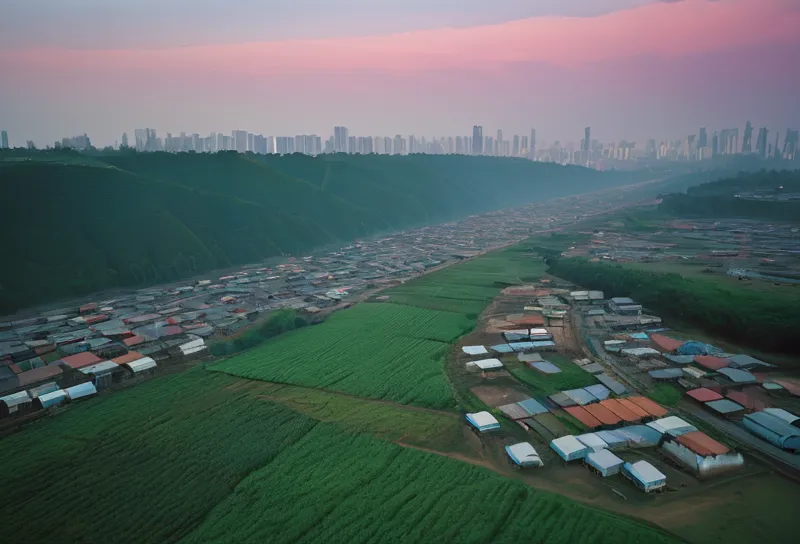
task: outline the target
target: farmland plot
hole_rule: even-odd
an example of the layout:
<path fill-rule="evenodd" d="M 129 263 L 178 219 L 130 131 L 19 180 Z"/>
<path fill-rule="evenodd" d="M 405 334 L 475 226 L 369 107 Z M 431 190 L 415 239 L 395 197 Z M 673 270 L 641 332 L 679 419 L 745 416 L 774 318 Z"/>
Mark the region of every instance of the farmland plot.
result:
<path fill-rule="evenodd" d="M 671 542 L 670 538 L 656 530 L 631 521 L 585 507 L 556 495 L 533 490 L 520 482 L 502 477 L 484 469 L 432 454 L 407 449 L 366 436 L 343 433 L 326 424 L 320 424 L 300 441 L 242 482 L 228 499 L 219 504 L 196 530 L 183 541 L 189 544 L 220 542 L 547 542 L 570 544 L 589 542 L 654 543 Z"/>
<path fill-rule="evenodd" d="M 23 431 L 0 440 L 0 481 L 4 482 L 0 502 L 0 517 L 3 521 L 1 541 L 22 543 L 95 542 L 133 543 L 174 542 L 189 531 L 250 472 L 265 465 L 286 447 L 308 433 L 317 422 L 282 407 L 254 399 L 245 392 L 230 390 L 230 386 L 239 380 L 197 369 L 152 381 L 126 391 L 77 404 L 55 418 L 39 421 Z"/>
<path fill-rule="evenodd" d="M 428 310 L 393 304 L 361 304 L 336 314 L 323 324 L 286 334 L 245 353 L 214 366 L 214 370 L 253 379 L 334 390 L 360 396 L 436 408 L 454 407 L 452 392 L 444 376 L 443 363 L 450 343 L 469 330 L 471 322 L 460 314 Z"/>

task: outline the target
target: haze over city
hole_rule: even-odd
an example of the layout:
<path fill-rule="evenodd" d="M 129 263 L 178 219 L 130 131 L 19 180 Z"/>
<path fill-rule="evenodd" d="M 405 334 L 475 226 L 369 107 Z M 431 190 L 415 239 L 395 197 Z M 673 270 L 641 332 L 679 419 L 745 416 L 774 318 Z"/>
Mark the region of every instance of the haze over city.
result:
<path fill-rule="evenodd" d="M 506 134 L 527 134 L 533 126 L 543 141 L 578 141 L 585 125 L 602 141 L 680 138 L 700 127 L 743 127 L 746 121 L 781 132 L 800 125 L 796 52 L 800 39 L 800 4 L 792 0 L 660 1 L 631 0 L 565 1 L 444 1 L 431 5 L 415 0 L 392 5 L 354 0 L 336 3 L 335 10 L 321 0 L 305 0 L 288 3 L 238 2 L 234 10 L 228 2 L 146 1 L 131 5 L 92 0 L 64 3 L 24 0 L 9 0 L 0 9 L 0 68 L 5 75 L 0 92 L 0 127 L 9 132 L 12 145 L 24 145 L 27 140 L 45 143 L 73 134 L 88 133 L 96 145 L 114 145 L 123 132 L 146 126 L 165 132 L 208 133 L 239 128 L 266 134 L 329 134 L 332 126 L 345 124 L 354 134 L 377 135 L 411 134 L 444 135 L 468 134 L 474 124 L 503 129 Z"/>

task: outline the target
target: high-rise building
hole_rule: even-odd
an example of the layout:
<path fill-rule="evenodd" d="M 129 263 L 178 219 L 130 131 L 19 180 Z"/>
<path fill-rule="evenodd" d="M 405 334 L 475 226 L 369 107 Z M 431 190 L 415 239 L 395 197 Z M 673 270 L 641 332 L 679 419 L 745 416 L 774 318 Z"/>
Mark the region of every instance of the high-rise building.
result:
<path fill-rule="evenodd" d="M 784 141 L 783 152 L 782 154 L 784 159 L 793 161 L 797 158 L 798 138 L 800 132 L 797 130 L 787 129 Z"/>
<path fill-rule="evenodd" d="M 252 152 L 253 150 L 254 152 L 254 134 L 252 133 L 248 133 L 247 136 L 247 150 Z"/>
<path fill-rule="evenodd" d="M 349 138 L 348 129 L 343 126 L 334 126 L 334 151 L 337 153 L 346 153 L 348 149 L 348 144 Z"/>
<path fill-rule="evenodd" d="M 0 148 L 4 149 L 8 149 L 9 147 L 8 134 L 6 130 L 3 130 L 0 134 Z"/>
<path fill-rule="evenodd" d="M 753 128 L 749 120 L 748 122 L 747 120 L 743 136 L 742 153 L 748 154 L 752 152 L 752 146 L 751 141 Z"/>
<path fill-rule="evenodd" d="M 761 127 L 758 132 L 756 146 L 756 152 L 760 157 L 765 158 L 767 155 L 767 149 L 768 129 L 765 127 Z"/>
<path fill-rule="evenodd" d="M 234 145 L 233 149 L 239 153 L 246 153 L 248 149 L 248 133 L 243 130 L 233 130 L 231 137 Z"/>
<path fill-rule="evenodd" d="M 494 150 L 492 151 L 485 150 L 485 154 L 494 154 L 495 156 L 499 156 L 503 155 L 504 143 L 503 134 L 501 129 L 498 129 L 497 132 L 497 137 L 496 137 Z"/>
<path fill-rule="evenodd" d="M 263 135 L 259 134 L 253 136 L 253 147 L 252 151 L 257 154 L 267 154 L 267 139 Z"/>
<path fill-rule="evenodd" d="M 391 154 L 393 153 L 392 144 L 392 139 L 389 137 L 384 137 L 384 153 L 387 154 Z"/>
<path fill-rule="evenodd" d="M 395 136 L 394 141 L 393 150 L 393 154 L 398 155 L 405 154 L 406 150 L 406 143 L 403 137 L 399 134 Z"/>
<path fill-rule="evenodd" d="M 127 133 L 123 133 L 121 141 L 121 148 L 125 148 L 129 147 Z M 5 142 L 7 139 L 5 131 L 3 131 L 3 141 Z M 1 146 L 4 147 L 6 146 Z"/>
<path fill-rule="evenodd" d="M 521 137 L 521 143 L 520 156 L 524 157 L 528 157 L 529 155 L 529 148 L 528 146 L 529 144 L 527 135 Z"/>
<path fill-rule="evenodd" d="M 515 134 L 513 137 L 513 141 L 512 154 L 513 157 L 517 157 L 519 156 L 520 148 L 520 139 L 519 135 Z"/>
<path fill-rule="evenodd" d="M 529 151 L 529 157 L 532 161 L 536 159 L 536 130 L 532 129 L 530 134 Z"/>
<path fill-rule="evenodd" d="M 712 156 L 717 156 L 720 152 L 720 140 L 719 133 L 715 130 L 712 137 L 712 141 L 711 150 Z"/>
<path fill-rule="evenodd" d="M 491 136 L 486 136 L 484 141 L 484 145 L 483 147 L 485 155 L 489 155 L 491 156 L 496 155 L 496 143 Z"/>
<path fill-rule="evenodd" d="M 697 140 L 697 148 L 703 148 L 708 146 L 707 138 L 707 132 L 705 127 L 701 127 L 699 130 L 699 134 Z"/>
<path fill-rule="evenodd" d="M 587 163 L 590 161 L 591 139 L 591 127 L 585 127 L 585 136 L 583 141 L 582 154 L 582 161 Z"/>
<path fill-rule="evenodd" d="M 483 130 L 482 126 L 476 125 L 473 127 L 472 144 L 472 155 L 479 155 L 483 154 Z"/>

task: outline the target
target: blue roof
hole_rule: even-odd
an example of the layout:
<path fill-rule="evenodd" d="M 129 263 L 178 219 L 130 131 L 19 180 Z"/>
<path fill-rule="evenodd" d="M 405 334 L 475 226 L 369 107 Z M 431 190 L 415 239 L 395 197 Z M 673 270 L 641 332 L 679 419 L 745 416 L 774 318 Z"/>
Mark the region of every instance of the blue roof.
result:
<path fill-rule="evenodd" d="M 498 353 L 511 353 L 514 351 L 512 347 L 508 344 L 498 344 L 500 345 L 490 346 L 490 349 Z"/>
<path fill-rule="evenodd" d="M 81 384 L 68 388 L 64 390 L 69 396 L 70 399 L 75 399 L 80 398 L 98 393 L 95 386 L 93 382 L 86 382 Z"/>
<path fill-rule="evenodd" d="M 627 392 L 627 388 L 622 384 L 616 380 L 609 376 L 605 374 L 597 374 L 596 377 L 601 383 L 607 387 L 614 393 L 618 395 L 621 395 Z"/>
<path fill-rule="evenodd" d="M 679 355 L 663 354 L 664 357 L 673 363 L 678 364 L 690 364 L 694 362 L 694 355 Z"/>
<path fill-rule="evenodd" d="M 627 438 L 614 431 L 595 431 L 595 434 L 607 443 L 611 447 L 623 446 L 627 445 Z"/>
<path fill-rule="evenodd" d="M 547 347 L 552 347 L 556 344 L 552 341 L 536 341 L 534 342 L 530 342 L 532 343 L 534 348 Z"/>
<path fill-rule="evenodd" d="M 530 366 L 546 374 L 556 374 L 562 372 L 560 368 L 551 363 L 546 361 L 536 362 L 530 363 Z"/>
<path fill-rule="evenodd" d="M 756 423 L 770 431 L 782 437 L 795 436 L 800 436 L 800 428 L 795 427 L 774 415 L 764 412 L 755 412 L 744 416 L 744 417 Z"/>
<path fill-rule="evenodd" d="M 593 396 L 599 400 L 603 400 L 607 399 L 610 395 L 610 390 L 605 386 L 601 384 L 596 384 L 583 388 Z"/>
<path fill-rule="evenodd" d="M 597 402 L 597 398 L 593 395 L 584 389 L 573 389 L 571 390 L 563 391 L 563 393 L 580 405 L 591 404 L 589 403 Z"/>
<path fill-rule="evenodd" d="M 676 379 L 680 378 L 684 374 L 680 368 L 665 368 L 667 369 L 653 370 L 648 372 L 650 376 L 655 379 Z"/>
<path fill-rule="evenodd" d="M 720 413 L 725 414 L 732 413 L 744 410 L 744 407 L 730 400 L 726 399 L 719 399 L 721 400 L 711 401 L 706 403 L 706 406 Z"/>
<path fill-rule="evenodd" d="M 632 426 L 628 426 L 614 430 L 614 433 L 624 438 L 633 446 L 657 446 L 661 439 L 661 433 L 645 425 L 634 425 Z"/>
<path fill-rule="evenodd" d="M 713 355 L 721 352 L 720 349 L 708 344 L 694 341 L 687 341 L 676 350 L 679 355 Z"/>
<path fill-rule="evenodd" d="M 543 413 L 545 413 L 549 411 L 544 405 L 534 399 L 528 399 L 518 403 L 518 405 L 531 415 L 537 415 Z"/>
<path fill-rule="evenodd" d="M 741 384 L 756 383 L 756 378 L 749 372 L 745 370 L 734 368 L 720 368 L 717 372 L 726 376 L 730 380 L 735 383 Z"/>
<path fill-rule="evenodd" d="M 511 346 L 514 351 L 523 351 L 527 349 L 533 349 L 534 345 L 534 342 L 513 342 L 508 344 Z"/>
<path fill-rule="evenodd" d="M 501 335 L 508 341 L 511 342 L 525 340 L 529 338 L 529 335 L 525 334 L 513 333 L 505 332 Z"/>
<path fill-rule="evenodd" d="M 649 336 L 645 333 L 641 332 L 636 333 L 630 334 L 631 339 L 642 340 L 648 340 Z"/>

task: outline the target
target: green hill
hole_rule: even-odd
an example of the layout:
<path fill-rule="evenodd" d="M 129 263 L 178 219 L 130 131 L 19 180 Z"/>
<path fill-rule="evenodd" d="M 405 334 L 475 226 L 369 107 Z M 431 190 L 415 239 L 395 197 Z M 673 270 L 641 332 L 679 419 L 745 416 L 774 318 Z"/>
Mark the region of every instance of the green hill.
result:
<path fill-rule="evenodd" d="M 602 173 L 579 168 L 510 159 L 457 156 L 424 156 L 330 155 L 314 158 L 302 155 L 260 156 L 227 152 L 212 154 L 180 154 L 117 152 L 81 154 L 75 152 L 11 150 L 0 153 L 0 226 L 3 232 L 4 266 L 0 268 L 0 313 L 61 297 L 75 296 L 112 287 L 171 281 L 214 269 L 284 254 L 298 254 L 328 243 L 351 240 L 378 232 L 458 219 L 468 215 L 635 181 L 637 174 Z"/>

